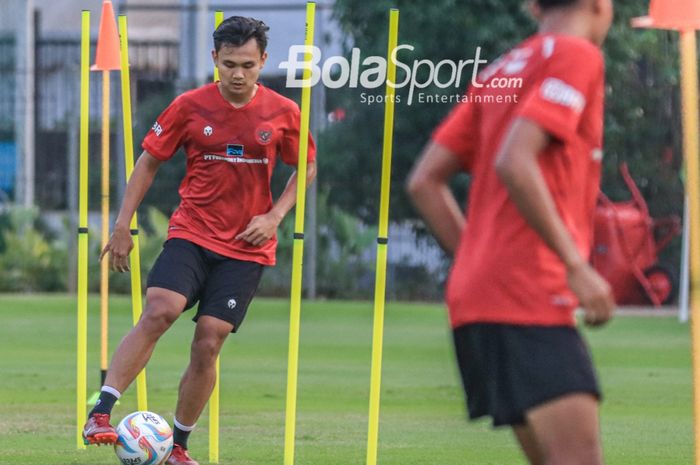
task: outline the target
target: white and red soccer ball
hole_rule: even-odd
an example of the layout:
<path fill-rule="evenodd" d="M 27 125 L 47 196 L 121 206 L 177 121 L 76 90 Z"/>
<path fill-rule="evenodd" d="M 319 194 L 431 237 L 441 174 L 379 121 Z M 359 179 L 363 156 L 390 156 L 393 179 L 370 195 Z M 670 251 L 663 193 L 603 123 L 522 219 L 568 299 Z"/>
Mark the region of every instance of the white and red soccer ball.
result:
<path fill-rule="evenodd" d="M 115 446 L 115 452 L 123 465 L 163 465 L 172 452 L 173 444 L 173 436 L 171 428 L 165 420 L 157 414 L 145 410 L 128 414 L 119 424 L 116 429 L 118 440 Z"/>

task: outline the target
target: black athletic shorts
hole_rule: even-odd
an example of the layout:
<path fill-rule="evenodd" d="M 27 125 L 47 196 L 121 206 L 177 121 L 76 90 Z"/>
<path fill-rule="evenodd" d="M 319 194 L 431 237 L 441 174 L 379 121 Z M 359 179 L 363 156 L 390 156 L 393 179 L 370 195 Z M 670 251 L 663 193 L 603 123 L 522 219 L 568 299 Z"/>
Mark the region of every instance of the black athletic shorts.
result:
<path fill-rule="evenodd" d="M 453 333 L 457 359 L 465 391 L 469 416 L 472 420 L 485 416 L 491 416 L 494 426 L 511 425 L 525 424 L 525 415 L 528 410 L 564 395 L 575 393 L 589 393 L 599 399 L 601 395 L 592 362 L 587 348 L 576 328 L 568 327 L 523 326 L 479 323 L 465 325 L 454 329 Z"/>
<path fill-rule="evenodd" d="M 232 332 L 236 332 L 242 323 L 250 303 L 257 289 L 262 276 L 263 265 L 254 262 L 237 260 L 220 255 L 184 239 L 174 238 L 166 241 L 160 254 L 148 275 L 147 287 L 158 287 L 174 291 L 181 294 L 187 298 L 186 310 L 199 303 L 198 309 L 192 321 L 197 321 L 200 316 L 207 315 L 229 322 L 234 325 Z"/>

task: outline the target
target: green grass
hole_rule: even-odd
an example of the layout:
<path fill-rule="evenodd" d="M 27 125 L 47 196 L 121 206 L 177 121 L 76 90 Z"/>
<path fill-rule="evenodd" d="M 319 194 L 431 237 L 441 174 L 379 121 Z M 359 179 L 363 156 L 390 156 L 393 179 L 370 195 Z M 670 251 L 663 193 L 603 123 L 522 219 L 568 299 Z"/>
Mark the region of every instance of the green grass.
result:
<path fill-rule="evenodd" d="M 392 304 L 387 306 L 382 391 L 379 461 L 381 465 L 524 465 L 511 435 L 506 430 L 494 432 L 487 422 L 467 423 L 444 311 L 440 305 Z M 75 443 L 75 299 L 56 295 L 0 296 L 0 465 L 95 464 L 114 465 L 118 462 L 111 449 L 93 447 L 78 452 Z M 669 318 L 620 318 L 603 330 L 586 332 L 598 366 L 605 395 L 602 413 L 602 425 L 607 462 L 612 465 L 668 465 L 692 463 L 692 403 L 688 328 Z M 372 304 L 363 302 L 305 302 L 302 312 L 296 454 L 296 463 L 303 465 L 365 464 L 372 320 Z M 256 300 L 240 333 L 232 336 L 222 352 L 221 463 L 243 465 L 281 464 L 283 455 L 288 323 L 288 304 L 285 300 Z M 162 338 L 148 367 L 149 408 L 171 420 L 179 377 L 187 361 L 193 325 L 185 316 Z M 90 302 L 89 333 L 89 394 L 97 390 L 99 379 L 99 339 L 98 304 L 96 299 Z M 128 298 L 111 298 L 110 352 L 131 324 Z M 205 413 L 190 441 L 191 452 L 203 465 L 207 463 L 208 421 Z M 135 389 L 129 389 L 114 413 L 117 419 L 136 409 Z"/>

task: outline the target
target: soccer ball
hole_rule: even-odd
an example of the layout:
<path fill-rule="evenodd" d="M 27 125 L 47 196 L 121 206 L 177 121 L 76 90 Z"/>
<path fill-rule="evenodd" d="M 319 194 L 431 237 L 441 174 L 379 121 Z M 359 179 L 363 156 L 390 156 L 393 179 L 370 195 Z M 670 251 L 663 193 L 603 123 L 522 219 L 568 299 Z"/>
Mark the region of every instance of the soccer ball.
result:
<path fill-rule="evenodd" d="M 173 447 L 173 441 L 172 430 L 166 421 L 160 416 L 154 413 L 146 411 L 139 411 L 127 415 L 117 426 L 118 441 L 115 445 L 115 452 L 123 465 L 163 465 L 170 455 Z"/>

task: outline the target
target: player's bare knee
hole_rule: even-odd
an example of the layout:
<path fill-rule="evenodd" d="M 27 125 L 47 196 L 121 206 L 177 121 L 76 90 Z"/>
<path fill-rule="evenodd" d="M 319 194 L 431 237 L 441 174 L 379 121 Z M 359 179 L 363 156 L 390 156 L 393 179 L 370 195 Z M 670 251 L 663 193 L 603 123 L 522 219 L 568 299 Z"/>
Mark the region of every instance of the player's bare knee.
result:
<path fill-rule="evenodd" d="M 577 451 L 577 456 L 579 461 L 574 463 L 579 463 L 582 465 L 603 465 L 603 459 L 602 448 L 600 444 L 597 440 L 585 442 L 580 445 Z"/>
<path fill-rule="evenodd" d="M 212 337 L 213 338 L 198 338 L 193 341 L 191 349 L 191 367 L 196 370 L 200 371 L 204 371 L 212 367 L 219 353 L 220 348 L 220 344 L 217 339 Z"/>
<path fill-rule="evenodd" d="M 571 447 L 556 447 L 548 453 L 547 465 L 604 465 L 601 446 L 598 441 L 585 441 L 585 440 Z"/>
<path fill-rule="evenodd" d="M 164 333 L 176 320 L 180 313 L 177 309 L 173 308 L 172 304 L 165 299 L 156 296 L 149 299 L 144 312 L 139 323 L 142 329 L 148 334 L 158 337 Z"/>
<path fill-rule="evenodd" d="M 159 311 L 144 312 L 139 324 L 140 329 L 147 335 L 156 339 L 162 335 L 171 325 L 174 319 L 170 318 L 167 313 Z"/>

